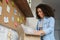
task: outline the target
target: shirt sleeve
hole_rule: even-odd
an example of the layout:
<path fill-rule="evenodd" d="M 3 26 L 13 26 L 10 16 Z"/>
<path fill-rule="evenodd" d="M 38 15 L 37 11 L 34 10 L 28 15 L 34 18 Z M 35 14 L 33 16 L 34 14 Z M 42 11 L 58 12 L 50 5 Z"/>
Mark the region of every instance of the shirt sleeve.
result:
<path fill-rule="evenodd" d="M 50 19 L 49 17 L 49 27 L 48 28 L 43 30 L 45 33 L 46 34 L 48 34 L 52 32 L 53 31 L 54 31 L 55 20 L 52 16 Z"/>

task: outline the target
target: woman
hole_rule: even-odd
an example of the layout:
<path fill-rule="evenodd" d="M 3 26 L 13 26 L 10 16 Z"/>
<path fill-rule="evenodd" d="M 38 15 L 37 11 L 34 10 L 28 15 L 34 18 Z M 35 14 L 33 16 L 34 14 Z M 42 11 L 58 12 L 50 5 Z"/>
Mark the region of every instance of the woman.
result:
<path fill-rule="evenodd" d="M 36 35 L 40 35 L 41 36 L 41 40 L 55 40 L 54 33 L 54 29 L 55 21 L 54 16 L 54 12 L 52 8 L 46 4 L 39 4 L 36 8 L 36 14 L 38 19 L 37 26 L 37 30 L 39 31 L 34 31 Z"/>

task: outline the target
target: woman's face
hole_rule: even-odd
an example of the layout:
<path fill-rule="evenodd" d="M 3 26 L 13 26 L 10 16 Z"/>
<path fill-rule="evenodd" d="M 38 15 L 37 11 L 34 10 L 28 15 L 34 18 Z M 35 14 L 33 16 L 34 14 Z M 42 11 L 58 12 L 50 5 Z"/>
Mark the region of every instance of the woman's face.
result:
<path fill-rule="evenodd" d="M 44 18 L 44 14 L 43 11 L 39 8 L 37 9 L 38 15 L 42 18 Z"/>

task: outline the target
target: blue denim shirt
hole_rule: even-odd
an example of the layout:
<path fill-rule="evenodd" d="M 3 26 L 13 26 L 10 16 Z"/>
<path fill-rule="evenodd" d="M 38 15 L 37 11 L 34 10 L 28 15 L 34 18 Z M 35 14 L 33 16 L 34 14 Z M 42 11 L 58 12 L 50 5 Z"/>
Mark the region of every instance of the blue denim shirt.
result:
<path fill-rule="evenodd" d="M 43 40 L 55 40 L 54 33 L 54 31 L 55 19 L 52 17 L 47 18 L 47 17 L 42 18 L 44 19 L 43 25 L 43 29 L 42 29 L 45 33 L 45 37 L 44 35 Z M 38 26 L 39 22 L 41 22 L 40 18 L 37 23 L 37 31 L 39 27 Z"/>

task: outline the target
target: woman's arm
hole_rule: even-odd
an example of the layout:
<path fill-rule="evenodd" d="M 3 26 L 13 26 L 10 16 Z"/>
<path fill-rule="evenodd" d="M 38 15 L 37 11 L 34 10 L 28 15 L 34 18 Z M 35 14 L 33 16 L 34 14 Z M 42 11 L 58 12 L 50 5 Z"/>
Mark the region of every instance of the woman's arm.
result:
<path fill-rule="evenodd" d="M 51 33 L 53 31 L 54 31 L 55 19 L 52 17 L 50 17 L 49 20 L 49 24 L 48 28 L 47 28 L 43 30 L 45 33 L 45 35 Z"/>
<path fill-rule="evenodd" d="M 37 35 L 41 36 L 45 35 L 45 32 L 42 30 L 38 31 L 34 31 L 34 34 Z"/>
<path fill-rule="evenodd" d="M 54 26 L 55 22 L 54 18 L 51 17 L 49 20 L 50 20 L 49 27 L 46 29 L 38 31 L 35 31 L 36 36 L 37 35 L 41 35 L 42 36 L 48 34 L 54 30 Z"/>

